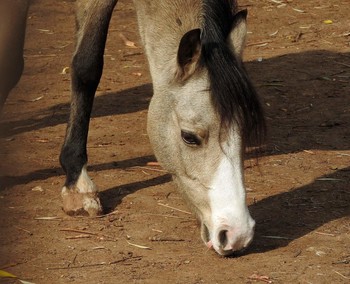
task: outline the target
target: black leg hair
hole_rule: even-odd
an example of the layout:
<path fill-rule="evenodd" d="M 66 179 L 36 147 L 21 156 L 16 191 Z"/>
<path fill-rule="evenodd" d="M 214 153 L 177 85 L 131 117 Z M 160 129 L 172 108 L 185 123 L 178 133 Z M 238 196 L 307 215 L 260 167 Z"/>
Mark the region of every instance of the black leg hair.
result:
<path fill-rule="evenodd" d="M 84 188 L 76 189 L 76 184 L 84 166 L 87 164 L 87 152 L 86 148 L 90 117 L 95 93 L 101 77 L 103 69 L 103 58 L 108 29 L 111 16 L 117 0 L 93 0 L 87 1 L 79 0 L 77 3 L 77 15 L 76 19 L 77 29 L 77 43 L 75 52 L 73 56 L 71 68 L 71 89 L 72 93 L 71 102 L 70 116 L 67 128 L 65 140 L 60 155 L 60 162 L 62 167 L 66 174 L 65 189 L 72 192 L 84 192 Z M 64 209 L 69 215 L 68 211 L 76 209 L 65 208 L 64 203 Z M 76 203 L 73 207 L 80 211 L 79 207 Z M 90 215 L 95 213 L 89 213 Z"/>

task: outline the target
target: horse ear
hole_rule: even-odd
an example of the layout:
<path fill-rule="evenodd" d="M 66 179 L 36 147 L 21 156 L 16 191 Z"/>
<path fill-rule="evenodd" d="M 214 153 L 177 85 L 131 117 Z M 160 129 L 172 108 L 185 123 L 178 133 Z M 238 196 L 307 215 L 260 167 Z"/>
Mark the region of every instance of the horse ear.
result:
<path fill-rule="evenodd" d="M 228 42 L 230 46 L 230 47 L 234 52 L 237 57 L 240 58 L 242 57 L 243 50 L 245 43 L 247 31 L 246 19 L 247 17 L 247 10 L 243 10 L 234 15 L 231 31 L 228 38 Z"/>
<path fill-rule="evenodd" d="M 182 38 L 180 42 L 178 50 L 177 57 L 178 68 L 176 77 L 183 81 L 189 77 L 195 72 L 200 55 L 201 50 L 200 35 L 200 29 L 193 29 L 186 33 Z"/>

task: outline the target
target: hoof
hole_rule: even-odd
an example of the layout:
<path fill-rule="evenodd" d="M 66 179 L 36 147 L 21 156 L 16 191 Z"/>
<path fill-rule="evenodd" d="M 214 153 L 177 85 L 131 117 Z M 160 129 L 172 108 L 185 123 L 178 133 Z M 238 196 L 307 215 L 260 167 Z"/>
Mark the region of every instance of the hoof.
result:
<path fill-rule="evenodd" d="M 102 214 L 102 207 L 97 192 L 93 192 L 83 193 L 70 190 L 64 187 L 62 191 L 63 207 L 64 212 L 68 215 L 73 216 L 88 216 L 92 217 L 97 216 Z"/>

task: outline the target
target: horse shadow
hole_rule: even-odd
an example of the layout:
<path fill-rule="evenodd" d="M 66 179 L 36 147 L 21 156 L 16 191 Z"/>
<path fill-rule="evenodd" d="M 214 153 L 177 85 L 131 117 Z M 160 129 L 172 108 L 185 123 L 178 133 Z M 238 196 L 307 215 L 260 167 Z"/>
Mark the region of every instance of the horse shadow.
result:
<path fill-rule="evenodd" d="M 43 169 L 31 172 L 25 175 L 19 176 L 0 176 L 0 190 L 4 190 L 5 188 L 9 188 L 21 184 L 25 184 L 29 183 L 33 181 L 37 181 L 45 180 L 52 177 L 59 176 L 64 176 L 64 172 L 62 168 L 57 166 L 57 167 L 47 169 Z M 155 156 L 151 155 L 111 162 L 107 163 L 95 164 L 88 166 L 88 171 L 95 172 L 118 169 L 125 169 L 137 166 L 143 166 L 149 162 L 155 161 Z"/>
<path fill-rule="evenodd" d="M 317 178 L 314 182 L 290 191 L 267 197 L 250 206 L 250 210 L 253 217 L 256 221 L 256 235 L 252 245 L 247 251 L 247 253 L 260 253 L 286 246 L 291 242 L 318 229 L 323 225 L 337 219 L 350 216 L 350 184 L 349 180 L 350 166 L 332 174 Z"/>
<path fill-rule="evenodd" d="M 157 177 L 152 178 L 141 182 L 137 182 L 126 184 L 108 189 L 100 192 L 99 196 L 104 209 L 104 213 L 109 213 L 116 209 L 121 202 L 122 202 L 123 198 L 138 191 L 138 190 L 145 189 L 149 187 L 157 186 L 163 184 L 167 183 L 171 181 L 171 174 L 164 174 Z"/>
<path fill-rule="evenodd" d="M 308 149 L 329 150 L 349 150 L 348 138 L 350 134 L 350 106 L 350 53 L 338 53 L 322 51 L 311 51 L 294 54 L 288 54 L 260 61 L 247 62 L 246 67 L 253 80 L 260 95 L 263 106 L 265 110 L 268 131 L 267 135 L 268 139 L 266 148 L 262 150 L 262 155 L 272 155 L 297 152 Z"/>
<path fill-rule="evenodd" d="M 342 151 L 350 149 L 349 139 L 350 135 L 350 96 L 350 53 L 335 53 L 323 50 L 306 52 L 295 54 L 288 54 L 261 61 L 247 62 L 247 68 L 253 79 L 261 96 L 265 109 L 268 128 L 268 142 L 266 146 L 261 152 L 262 156 L 270 156 L 317 150 L 332 151 L 340 157 Z M 250 210 L 257 224 L 255 240 L 247 253 L 259 253 L 282 247 L 334 220 L 350 216 L 350 181 L 349 177 L 350 166 L 318 178 L 312 183 L 284 192 L 263 199 L 250 206 Z M 341 157 L 345 162 L 347 154 Z"/>
<path fill-rule="evenodd" d="M 148 108 L 152 93 L 152 84 L 146 84 L 115 92 L 109 92 L 95 97 L 93 110 L 91 117 L 94 118 L 112 115 L 117 115 L 137 112 Z M 33 113 L 31 117 L 21 120 L 0 122 L 0 138 L 10 137 L 18 134 L 37 130 L 62 124 L 67 124 L 69 116 L 70 103 L 61 103 Z"/>

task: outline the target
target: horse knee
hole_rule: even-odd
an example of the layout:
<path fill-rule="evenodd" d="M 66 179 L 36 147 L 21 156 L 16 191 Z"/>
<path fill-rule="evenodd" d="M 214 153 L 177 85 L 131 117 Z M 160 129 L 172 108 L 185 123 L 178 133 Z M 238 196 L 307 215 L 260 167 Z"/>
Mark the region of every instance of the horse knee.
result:
<path fill-rule="evenodd" d="M 79 51 L 74 54 L 71 65 L 72 73 L 72 84 L 73 88 L 77 87 L 78 88 L 83 88 L 89 90 L 95 90 L 99 83 L 102 74 L 103 66 L 103 54 L 100 59 L 99 56 L 94 55 L 90 56 L 91 54 L 87 52 L 83 51 Z"/>

